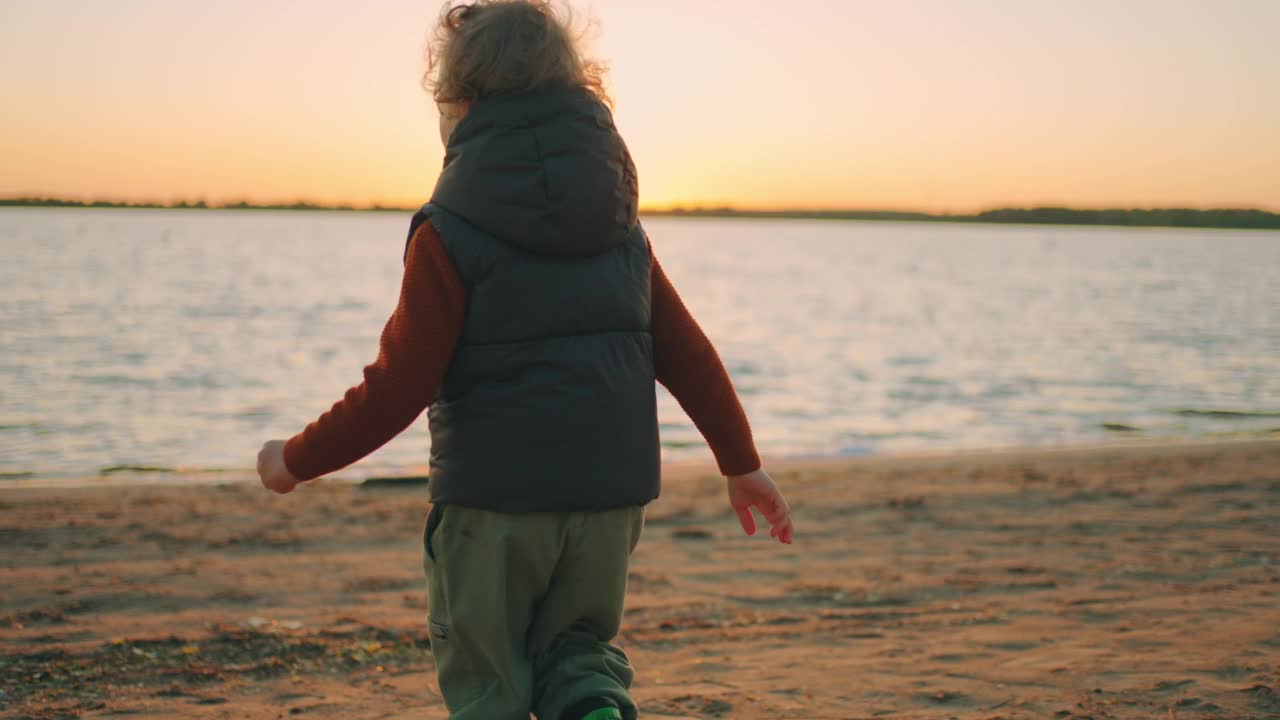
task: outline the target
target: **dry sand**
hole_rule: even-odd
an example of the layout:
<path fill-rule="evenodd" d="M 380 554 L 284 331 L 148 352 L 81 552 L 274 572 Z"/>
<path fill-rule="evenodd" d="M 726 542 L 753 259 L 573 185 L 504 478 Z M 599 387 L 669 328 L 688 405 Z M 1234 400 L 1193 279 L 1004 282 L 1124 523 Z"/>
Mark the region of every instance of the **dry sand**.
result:
<path fill-rule="evenodd" d="M 814 462 L 775 468 L 795 507 L 799 534 L 790 548 L 742 535 L 723 499 L 722 481 L 702 467 L 668 472 L 664 497 L 650 508 L 645 536 L 635 557 L 621 642 L 638 668 L 637 697 L 647 718 L 1280 718 L 1280 441 Z M 280 498 L 251 485 L 0 490 L 0 716 L 8 718 L 445 718 L 427 648 L 420 537 L 427 509 L 424 488 L 368 489 L 322 482 Z"/>

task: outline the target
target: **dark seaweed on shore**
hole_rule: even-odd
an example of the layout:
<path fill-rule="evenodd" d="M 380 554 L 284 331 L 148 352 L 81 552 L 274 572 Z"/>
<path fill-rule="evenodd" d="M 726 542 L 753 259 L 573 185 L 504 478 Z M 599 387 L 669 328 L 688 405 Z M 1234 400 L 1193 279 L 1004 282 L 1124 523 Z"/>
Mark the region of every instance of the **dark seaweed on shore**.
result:
<path fill-rule="evenodd" d="M 86 710 L 121 688 L 153 687 L 160 696 L 182 695 L 194 687 L 225 682 L 234 678 L 261 680 L 283 675 L 345 673 L 367 669 L 382 670 L 411 666 L 421 667 L 429 659 L 429 637 L 426 632 L 411 632 L 366 625 L 358 625 L 323 631 L 292 631 L 271 627 L 252 629 L 230 626 L 215 627 L 211 635 L 198 638 L 129 639 L 121 638 L 79 653 L 57 648 L 42 651 L 0 656 L 0 709 L 77 702 Z"/>

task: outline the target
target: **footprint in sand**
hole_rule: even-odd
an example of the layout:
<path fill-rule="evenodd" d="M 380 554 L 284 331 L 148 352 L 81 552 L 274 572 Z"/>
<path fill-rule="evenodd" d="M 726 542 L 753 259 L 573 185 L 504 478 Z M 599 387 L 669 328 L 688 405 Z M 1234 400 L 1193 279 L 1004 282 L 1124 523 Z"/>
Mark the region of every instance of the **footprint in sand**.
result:
<path fill-rule="evenodd" d="M 960 663 L 972 660 L 979 660 L 994 657 L 989 653 L 951 653 L 947 654 L 941 654 L 930 656 L 929 661 L 945 663 Z"/>
<path fill-rule="evenodd" d="M 1187 679 L 1178 681 L 1166 680 L 1157 682 L 1153 687 L 1153 691 L 1162 693 L 1176 691 L 1195 684 L 1194 680 Z"/>
<path fill-rule="evenodd" d="M 698 527 L 681 527 L 671 531 L 671 536 L 676 539 L 693 540 L 709 540 L 714 539 L 714 534 L 712 531 Z"/>

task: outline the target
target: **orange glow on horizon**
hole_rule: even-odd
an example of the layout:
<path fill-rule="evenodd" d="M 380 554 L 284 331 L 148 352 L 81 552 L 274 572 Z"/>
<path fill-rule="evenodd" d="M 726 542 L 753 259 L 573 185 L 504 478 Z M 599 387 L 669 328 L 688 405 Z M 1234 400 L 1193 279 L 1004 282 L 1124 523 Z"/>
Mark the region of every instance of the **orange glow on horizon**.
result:
<path fill-rule="evenodd" d="M 1260 2 L 1221 6 L 1170 0 L 1153 7 L 928 0 L 919 4 L 829 3 L 807 13 L 781 13 L 765 0 L 742 0 L 731 13 L 711 2 L 594 0 L 575 3 L 599 22 L 593 52 L 609 61 L 618 122 L 641 172 L 641 205 L 648 208 L 861 209 L 967 213 L 997 207 L 1256 207 L 1280 212 L 1280 49 L 1270 30 L 1280 25 L 1280 4 Z M 82 200 L 289 203 L 413 207 L 428 199 L 442 160 L 433 105 L 418 84 L 424 42 L 439 7 L 414 0 L 386 0 L 369 7 L 318 1 L 305 7 L 238 0 L 200 6 L 148 0 L 121 0 L 68 11 L 60 4 L 0 8 L 0 58 L 6 71 L 6 109 L 0 116 L 0 197 L 47 196 Z"/>

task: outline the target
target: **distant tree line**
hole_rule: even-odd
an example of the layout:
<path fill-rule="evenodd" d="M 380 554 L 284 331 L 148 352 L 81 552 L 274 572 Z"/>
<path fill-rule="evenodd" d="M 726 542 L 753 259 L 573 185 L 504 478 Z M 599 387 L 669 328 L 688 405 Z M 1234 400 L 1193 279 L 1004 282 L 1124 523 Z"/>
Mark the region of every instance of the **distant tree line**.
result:
<path fill-rule="evenodd" d="M 404 212 L 418 209 L 375 204 L 365 207 L 358 207 L 348 204 L 327 205 L 305 201 L 299 201 L 291 203 L 251 203 L 244 200 L 219 204 L 211 204 L 204 200 L 187 201 L 183 200 L 165 203 L 146 201 L 135 202 L 119 201 L 85 201 L 37 197 L 21 197 L 17 198 L 0 198 L 0 207 L 112 208 L 157 209 L 212 209 L 253 210 L 330 211 L 395 211 Z"/>
<path fill-rule="evenodd" d="M 1017 224 L 1094 225 L 1280 230 L 1280 214 L 1257 209 L 1196 209 L 1178 208 L 1156 209 L 1079 209 L 1051 207 L 997 209 L 971 214 L 938 214 L 904 211 L 820 210 L 741 210 L 728 207 L 705 208 L 704 207 L 651 210 L 644 214 L 662 216 L 887 221 L 1004 223 Z"/>
<path fill-rule="evenodd" d="M 988 211 L 972 215 L 971 220 L 979 222 L 1089 225 L 1189 227 L 1257 229 L 1280 229 L 1280 214 L 1254 209 L 1197 209 L 1177 208 L 1155 209 L 1075 209 L 1055 207 L 1041 207 L 1028 209 L 1009 208 Z"/>
<path fill-rule="evenodd" d="M 673 208 L 642 210 L 642 214 L 654 216 L 843 220 L 941 222 L 1130 226 L 1280 230 L 1280 214 L 1257 209 L 1201 209 L 1179 208 L 1136 209 L 1077 209 L 1061 207 L 1012 208 L 997 209 L 971 214 L 938 214 L 904 211 L 848 210 L 743 210 L 730 207 Z M 414 208 L 379 205 L 356 207 L 348 204 L 326 205 L 304 201 L 289 203 L 261 204 L 242 201 L 214 205 L 202 200 L 165 203 L 145 202 L 82 201 L 51 198 L 21 197 L 17 198 L 0 198 L 0 206 L 90 208 L 281 210 L 299 211 L 318 210 L 411 212 Z"/>

